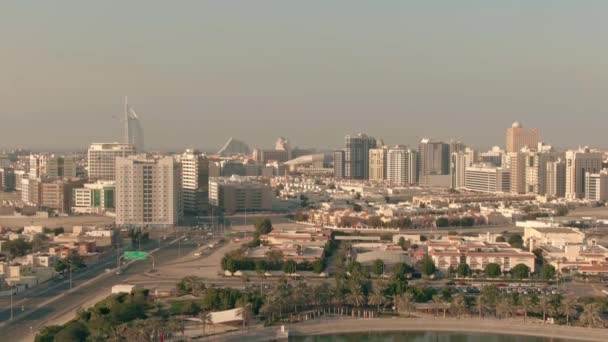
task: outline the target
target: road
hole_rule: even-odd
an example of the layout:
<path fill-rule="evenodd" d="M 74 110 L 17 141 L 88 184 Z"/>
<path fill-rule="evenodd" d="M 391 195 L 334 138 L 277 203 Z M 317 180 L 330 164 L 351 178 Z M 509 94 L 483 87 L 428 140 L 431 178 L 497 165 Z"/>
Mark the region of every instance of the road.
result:
<path fill-rule="evenodd" d="M 56 324 L 59 318 L 72 315 L 74 311 L 86 303 L 94 302 L 110 294 L 112 285 L 128 283 L 133 276 L 144 272 L 151 268 L 151 260 L 139 261 L 134 262 L 124 268 L 121 275 L 117 275 L 113 272 L 105 273 L 103 269 L 116 267 L 116 257 L 111 257 L 101 262 L 91 266 L 84 271 L 74 275 L 73 280 L 74 290 L 69 291 L 69 279 L 54 281 L 40 288 L 15 297 L 15 317 L 13 321 L 8 321 L 10 313 L 8 298 L 4 298 L 0 305 L 1 311 L 0 335 L 9 338 L 13 341 L 32 341 L 36 331 L 47 325 Z M 155 261 L 158 266 L 172 262 L 179 257 L 193 251 L 197 245 L 194 241 L 169 244 L 168 239 L 155 254 Z M 144 248 L 149 250 L 158 246 L 158 242 L 152 241 Z M 23 304 L 23 311 L 20 310 Z"/>

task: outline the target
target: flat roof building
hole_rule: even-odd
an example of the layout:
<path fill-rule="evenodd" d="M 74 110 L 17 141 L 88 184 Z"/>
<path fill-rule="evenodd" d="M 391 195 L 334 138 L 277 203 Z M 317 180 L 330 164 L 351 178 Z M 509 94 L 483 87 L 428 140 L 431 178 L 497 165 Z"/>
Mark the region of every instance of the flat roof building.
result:
<path fill-rule="evenodd" d="M 229 178 L 212 178 L 209 182 L 209 201 L 212 206 L 222 209 L 227 214 L 233 214 L 237 212 L 262 211 L 268 211 L 272 210 L 272 191 L 271 187 L 252 178 L 234 176 Z"/>

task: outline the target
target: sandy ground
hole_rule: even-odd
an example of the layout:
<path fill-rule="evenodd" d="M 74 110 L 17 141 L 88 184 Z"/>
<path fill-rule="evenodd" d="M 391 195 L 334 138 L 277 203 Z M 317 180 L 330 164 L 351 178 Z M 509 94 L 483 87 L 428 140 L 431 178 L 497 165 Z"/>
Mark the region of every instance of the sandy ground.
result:
<path fill-rule="evenodd" d="M 549 325 L 544 325 L 540 323 L 530 323 L 524 324 L 521 319 L 507 320 L 468 318 L 459 319 L 451 318 L 386 318 L 382 319 L 338 319 L 316 320 L 285 327 L 291 335 L 315 335 L 349 333 L 404 331 L 462 332 L 496 334 L 513 334 L 527 336 L 537 336 L 577 341 L 606 341 L 608 329 L 597 329 Z M 279 326 L 265 328 L 259 327 L 253 328 L 248 332 L 240 332 L 211 338 L 216 341 L 267 341 L 276 339 Z"/>
<path fill-rule="evenodd" d="M 574 217 L 578 218 L 583 217 L 592 217 L 600 219 L 608 219 L 608 207 L 601 207 L 593 208 L 581 207 L 583 208 L 578 208 L 569 212 L 568 217 Z"/>
<path fill-rule="evenodd" d="M 11 218 L 0 218 L 0 227 L 20 228 L 29 225 L 36 225 L 51 228 L 63 227 L 69 232 L 73 226 L 102 226 L 114 224 L 114 218 L 105 216 L 93 215 L 84 215 L 82 216 L 56 217 L 46 218 L 33 218 L 29 217 Z"/>

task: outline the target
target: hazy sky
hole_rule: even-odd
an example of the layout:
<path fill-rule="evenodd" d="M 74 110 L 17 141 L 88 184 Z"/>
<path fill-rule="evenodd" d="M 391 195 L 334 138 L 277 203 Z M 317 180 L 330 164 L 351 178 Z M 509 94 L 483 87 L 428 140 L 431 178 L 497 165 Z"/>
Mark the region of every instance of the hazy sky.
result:
<path fill-rule="evenodd" d="M 515 119 L 540 129 L 544 140 L 559 146 L 584 144 L 608 147 L 608 1 L 489 1 L 388 1 L 323 0 L 289 1 L 165 1 L 59 1 L 6 0 L 0 4 L 0 147 L 14 146 L 41 148 L 85 148 L 90 142 L 113 141 L 120 139 L 120 122 L 112 117 L 122 113 L 123 95 L 127 95 L 143 122 L 147 148 L 178 148 L 192 146 L 207 150 L 220 147 L 230 135 L 254 145 L 271 147 L 279 134 L 289 138 L 294 145 L 333 148 L 343 145 L 344 134 L 363 131 L 392 143 L 416 143 L 421 136 L 460 139 L 475 146 L 504 145 L 504 131 Z"/>

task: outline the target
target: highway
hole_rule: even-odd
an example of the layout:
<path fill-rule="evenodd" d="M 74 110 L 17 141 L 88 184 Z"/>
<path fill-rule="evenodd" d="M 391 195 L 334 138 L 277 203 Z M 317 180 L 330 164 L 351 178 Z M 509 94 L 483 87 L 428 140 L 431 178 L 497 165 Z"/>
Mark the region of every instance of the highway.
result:
<path fill-rule="evenodd" d="M 14 319 L 10 322 L 10 298 L 3 298 L 0 302 L 0 335 L 9 338 L 13 341 L 33 341 L 36 332 L 44 326 L 52 324 L 61 317 L 72 313 L 84 304 L 101 299 L 110 294 L 112 285 L 128 283 L 131 277 L 151 269 L 151 260 L 135 261 L 124 267 L 120 275 L 115 275 L 116 255 L 107 258 L 73 275 L 73 290 L 69 291 L 69 279 L 54 280 L 46 284 L 14 297 Z M 160 248 L 154 255 L 157 266 L 174 261 L 180 256 L 192 252 L 198 245 L 192 241 L 171 243 L 167 240 L 162 242 Z M 158 247 L 158 241 L 151 241 L 141 250 L 153 250 Z M 105 273 L 105 268 L 111 268 L 112 272 Z"/>

